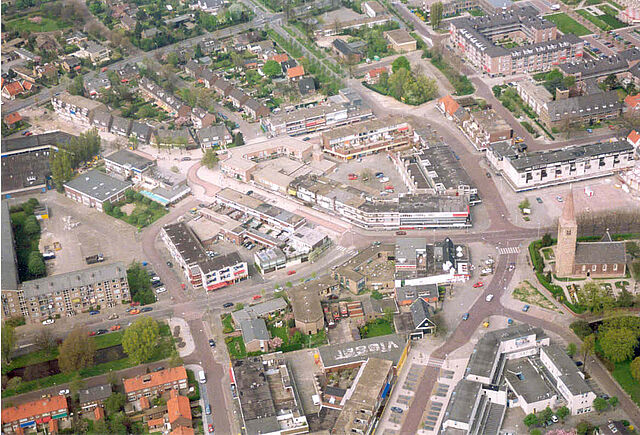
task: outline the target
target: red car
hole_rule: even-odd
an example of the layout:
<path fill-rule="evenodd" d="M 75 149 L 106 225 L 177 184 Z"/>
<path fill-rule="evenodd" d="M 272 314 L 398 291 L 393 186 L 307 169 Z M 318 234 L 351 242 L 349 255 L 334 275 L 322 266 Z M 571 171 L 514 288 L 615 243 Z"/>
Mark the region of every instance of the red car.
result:
<path fill-rule="evenodd" d="M 209 433 L 213 433 L 214 432 L 214 428 L 212 424 L 210 424 L 209 423 L 208 428 Z"/>
<path fill-rule="evenodd" d="M 261 299 L 262 296 L 260 295 L 254 295 L 252 299 L 255 300 Z"/>
<path fill-rule="evenodd" d="M 483 287 L 483 282 L 480 281 L 478 282 L 474 284 L 473 283 L 473 288 L 478 288 Z"/>
<path fill-rule="evenodd" d="M 357 180 L 358 178 L 359 177 L 355 174 L 352 173 L 348 175 L 348 179 L 351 180 Z"/>
<path fill-rule="evenodd" d="M 95 331 L 91 331 L 87 334 L 90 336 L 95 336 L 96 334 L 96 332 Z"/>
<path fill-rule="evenodd" d="M 288 271 L 287 274 L 288 275 L 292 275 L 296 273 L 296 271 L 294 270 L 290 270 L 292 271 Z"/>
<path fill-rule="evenodd" d="M 394 190 L 394 187 L 390 185 L 386 186 L 385 185 L 385 190 Z"/>
<path fill-rule="evenodd" d="M 134 302 L 136 301 L 130 303 L 131 308 L 132 307 L 139 306 L 140 304 L 140 302 Z"/>
<path fill-rule="evenodd" d="M 183 282 L 181 285 L 182 290 L 185 290 L 186 288 L 186 286 Z"/>

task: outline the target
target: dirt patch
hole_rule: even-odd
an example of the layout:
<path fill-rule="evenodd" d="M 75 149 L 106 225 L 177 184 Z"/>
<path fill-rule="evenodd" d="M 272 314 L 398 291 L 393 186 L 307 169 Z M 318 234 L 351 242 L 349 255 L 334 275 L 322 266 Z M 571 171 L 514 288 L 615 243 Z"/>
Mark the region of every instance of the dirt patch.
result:
<path fill-rule="evenodd" d="M 553 310 L 557 310 L 556 306 L 543 294 L 527 281 L 523 281 L 513 290 L 512 295 L 514 298 L 529 304 L 538 306 L 542 308 Z"/>
<path fill-rule="evenodd" d="M 130 215 L 135 209 L 136 208 L 136 204 L 134 203 L 130 203 L 120 207 L 122 212 L 128 215 Z"/>

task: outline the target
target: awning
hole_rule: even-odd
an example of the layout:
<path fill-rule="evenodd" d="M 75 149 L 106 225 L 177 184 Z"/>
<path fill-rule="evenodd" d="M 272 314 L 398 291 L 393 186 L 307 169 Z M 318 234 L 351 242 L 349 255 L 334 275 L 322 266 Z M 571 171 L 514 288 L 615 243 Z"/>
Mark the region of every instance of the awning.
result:
<path fill-rule="evenodd" d="M 48 423 L 51 419 L 51 417 L 49 416 L 45 416 L 47 417 L 42 418 L 42 422 L 44 423 Z"/>
<path fill-rule="evenodd" d="M 386 398 L 391 389 L 391 384 L 389 383 L 387 383 L 384 389 L 381 397 L 384 399 L 385 398 Z"/>
<path fill-rule="evenodd" d="M 21 422 L 20 427 L 24 428 L 27 427 L 33 426 L 37 423 L 33 420 L 28 422 L 22 423 Z"/>
<path fill-rule="evenodd" d="M 214 290 L 225 286 L 228 284 L 225 282 L 221 282 L 216 284 L 215 284 L 208 286 L 207 285 L 207 290 Z"/>

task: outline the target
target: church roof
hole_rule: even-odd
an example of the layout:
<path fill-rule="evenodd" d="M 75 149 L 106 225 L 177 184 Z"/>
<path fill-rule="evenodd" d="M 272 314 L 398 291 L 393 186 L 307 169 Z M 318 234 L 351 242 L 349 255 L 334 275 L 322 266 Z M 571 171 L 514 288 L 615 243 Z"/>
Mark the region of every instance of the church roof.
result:
<path fill-rule="evenodd" d="M 566 197 L 562 213 L 561 221 L 566 222 L 570 222 L 575 221 L 575 215 L 573 195 L 573 191 L 571 189 Z"/>
<path fill-rule="evenodd" d="M 576 244 L 575 264 L 618 264 L 626 262 L 625 243 L 623 242 L 605 242 L 580 242 Z"/>

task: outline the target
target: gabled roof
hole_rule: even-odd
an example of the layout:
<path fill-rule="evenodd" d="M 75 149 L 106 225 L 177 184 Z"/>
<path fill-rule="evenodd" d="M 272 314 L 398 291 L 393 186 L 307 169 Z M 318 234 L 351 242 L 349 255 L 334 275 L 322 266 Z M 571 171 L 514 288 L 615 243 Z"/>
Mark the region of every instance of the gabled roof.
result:
<path fill-rule="evenodd" d="M 287 61 L 289 59 L 287 54 L 285 53 L 278 53 L 268 58 L 270 59 L 267 60 L 272 60 L 277 62 L 279 63 Z"/>
<path fill-rule="evenodd" d="M 23 119 L 21 115 L 17 112 L 14 112 L 9 114 L 4 117 L 4 120 L 7 125 L 11 125 L 22 120 Z"/>
<path fill-rule="evenodd" d="M 640 93 L 637 94 L 632 96 L 632 95 L 627 96 L 624 101 L 625 101 L 626 105 L 630 107 L 631 108 L 640 108 Z"/>
<path fill-rule="evenodd" d="M 455 113 L 460 107 L 459 103 L 458 103 L 453 99 L 451 95 L 447 95 L 447 96 L 441 98 L 438 102 L 442 104 L 445 111 L 448 115 L 453 116 Z"/>
<path fill-rule="evenodd" d="M 287 71 L 287 76 L 290 78 L 295 78 L 299 77 L 304 76 L 305 72 L 303 66 L 299 65 L 294 67 L 290 67 Z"/>
<path fill-rule="evenodd" d="M 169 421 L 172 424 L 181 417 L 185 419 L 191 420 L 192 418 L 190 404 L 189 399 L 185 396 L 178 395 L 176 390 L 172 390 L 172 396 L 167 402 L 167 409 Z"/>
<path fill-rule="evenodd" d="M 242 331 L 243 338 L 245 343 L 249 343 L 255 340 L 261 340 L 266 341 L 270 339 L 269 333 L 267 329 L 265 321 L 260 318 L 258 319 L 252 319 L 244 320 L 240 322 L 240 327 Z"/>
<path fill-rule="evenodd" d="M 6 423 L 28 418 L 46 413 L 50 413 L 58 410 L 67 409 L 67 401 L 65 396 L 54 396 L 50 398 L 38 399 L 34 401 L 22 404 L 17 406 L 6 408 L 2 410 L 2 422 Z"/>
<path fill-rule="evenodd" d="M 431 319 L 434 314 L 433 308 L 422 298 L 417 298 L 410 306 L 411 313 L 414 326 L 417 329 L 430 327 L 434 323 Z"/>
<path fill-rule="evenodd" d="M 370 78 L 373 78 L 379 76 L 381 73 L 386 72 L 387 72 L 387 68 L 383 66 L 382 67 L 374 68 L 368 71 L 367 73 Z"/>
<path fill-rule="evenodd" d="M 171 368 L 148 374 L 138 376 L 131 378 L 125 379 L 123 383 L 124 384 L 125 392 L 129 393 L 130 392 L 146 388 L 150 388 L 168 383 L 187 379 L 187 374 L 184 366 Z"/>
<path fill-rule="evenodd" d="M 3 90 L 6 90 L 10 96 L 15 96 L 20 94 L 24 92 L 24 88 L 20 82 L 18 81 L 12 81 L 14 82 L 9 82 L 4 84 Z"/>
<path fill-rule="evenodd" d="M 628 135 L 627 139 L 631 144 L 635 146 L 640 145 L 640 133 L 639 133 L 635 130 L 634 130 Z"/>

